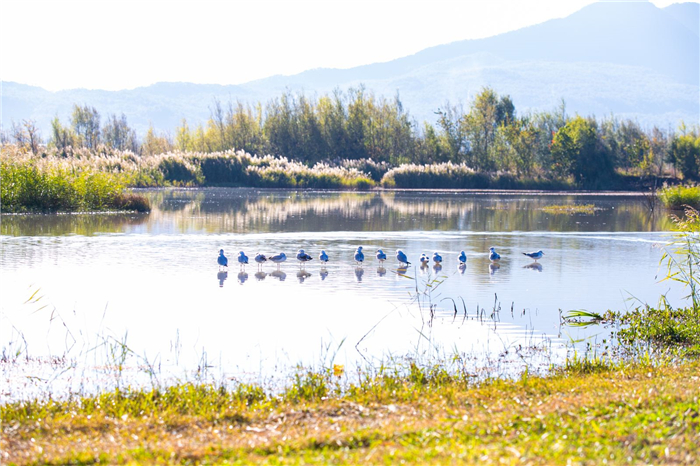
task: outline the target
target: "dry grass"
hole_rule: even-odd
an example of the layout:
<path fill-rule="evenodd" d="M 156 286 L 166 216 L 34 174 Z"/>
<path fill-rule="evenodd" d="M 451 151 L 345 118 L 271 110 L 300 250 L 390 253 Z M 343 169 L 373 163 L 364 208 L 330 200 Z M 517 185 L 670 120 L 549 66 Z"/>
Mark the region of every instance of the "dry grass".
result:
<path fill-rule="evenodd" d="M 343 395 L 330 395 L 325 399 L 293 402 L 281 397 L 217 407 L 208 414 L 190 415 L 166 410 L 116 415 L 107 407 L 97 410 L 82 409 L 79 402 L 57 404 L 53 414 L 12 419 L 9 407 L 3 407 L 3 464 L 173 463 L 248 464 L 367 463 L 460 464 L 601 464 L 605 459 L 608 464 L 697 464 L 700 460 L 700 363 L 692 361 L 676 367 L 622 366 L 589 374 L 571 373 L 545 378 L 524 377 L 515 381 L 491 380 L 475 386 L 452 381 L 436 387 L 403 380 L 398 384 L 363 384 Z"/>

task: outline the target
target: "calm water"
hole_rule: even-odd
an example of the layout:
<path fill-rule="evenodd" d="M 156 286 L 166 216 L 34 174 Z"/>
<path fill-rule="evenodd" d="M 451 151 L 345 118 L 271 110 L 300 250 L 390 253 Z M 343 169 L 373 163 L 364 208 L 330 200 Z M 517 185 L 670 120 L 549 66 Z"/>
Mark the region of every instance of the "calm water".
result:
<path fill-rule="evenodd" d="M 7 387 L 1 396 L 9 399 L 32 389 L 76 389 L 76 385 L 107 386 L 122 355 L 133 376 L 143 373 L 190 378 L 205 371 L 219 378 L 266 378 L 296 365 L 373 364 L 395 358 L 459 357 L 473 362 L 474 371 L 487 366 L 503 373 L 560 361 L 575 340 L 602 341 L 601 329 L 560 329 L 560 311 L 623 309 L 641 302 L 656 303 L 662 293 L 678 304 L 683 291 L 666 282 L 659 283 L 659 263 L 672 226 L 663 213 L 649 214 L 644 198 L 617 196 L 536 196 L 519 194 L 483 195 L 456 193 L 354 193 L 210 189 L 147 191 L 155 207 L 150 215 L 87 215 L 3 216 L 1 221 L 0 280 L 0 345 L 6 355 L 19 354 L 37 359 L 3 369 Z M 241 271 L 234 259 L 240 249 L 249 254 L 286 252 L 290 259 L 279 268 L 268 263 L 260 272 L 254 264 Z M 594 214 L 549 214 L 542 208 L 560 204 L 595 204 Z M 331 260 L 323 269 L 316 259 L 301 269 L 294 257 L 301 247 L 316 258 L 324 248 Z M 445 258 L 441 269 L 416 267 L 420 254 L 438 251 Z M 405 271 L 398 270 L 393 251 L 403 249 L 414 264 Z M 232 265 L 226 274 L 218 273 L 215 256 L 222 247 Z M 367 259 L 362 267 L 354 266 L 353 251 L 363 245 Z M 66 360 L 48 371 L 43 357 L 64 355 Z M 520 253 L 540 249 L 546 254 L 537 264 Z M 488 248 L 494 246 L 503 258 L 496 267 L 488 259 Z M 379 247 L 390 257 L 382 268 L 373 257 Z M 457 256 L 462 249 L 468 254 L 467 267 L 459 270 Z M 95 367 L 105 368 L 102 379 L 89 376 Z"/>

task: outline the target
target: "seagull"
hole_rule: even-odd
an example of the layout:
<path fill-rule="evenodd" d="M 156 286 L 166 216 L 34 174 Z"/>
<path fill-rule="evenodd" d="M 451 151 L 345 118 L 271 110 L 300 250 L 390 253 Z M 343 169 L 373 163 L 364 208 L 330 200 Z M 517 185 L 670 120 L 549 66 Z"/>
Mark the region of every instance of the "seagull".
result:
<path fill-rule="evenodd" d="M 223 267 L 227 267 L 228 265 L 228 259 L 225 257 L 223 248 L 219 251 L 219 255 L 217 261 L 220 268 Z"/>
<path fill-rule="evenodd" d="M 322 262 L 327 263 L 329 260 L 329 258 L 325 250 L 322 250 L 319 256 L 319 260 Z"/>
<path fill-rule="evenodd" d="M 430 260 L 429 257 L 424 254 L 422 254 L 419 260 L 422 266 L 428 266 Z M 397 256 L 398 258 L 398 254 L 397 252 Z"/>
<path fill-rule="evenodd" d="M 461 251 L 461 252 L 458 258 L 460 264 L 466 264 L 467 260 L 466 254 L 465 251 Z"/>
<path fill-rule="evenodd" d="M 526 253 L 522 253 L 525 255 L 531 258 L 535 261 L 536 261 L 541 258 L 544 254 L 542 250 L 540 250 L 536 252 Z"/>
<path fill-rule="evenodd" d="M 386 255 L 382 250 L 383 249 L 378 249 L 376 252 L 376 259 L 381 263 L 382 263 L 386 260 L 387 256 Z"/>
<path fill-rule="evenodd" d="M 501 259 L 501 256 L 494 250 L 496 249 L 492 247 L 489 249 L 490 251 L 489 259 L 492 261 L 497 261 Z"/>
<path fill-rule="evenodd" d="M 362 252 L 363 247 L 361 246 L 357 248 L 354 257 L 355 260 L 360 266 L 364 260 L 364 255 Z"/>
<path fill-rule="evenodd" d="M 238 261 L 242 268 L 244 268 L 244 266 L 248 264 L 248 258 L 243 251 L 240 251 L 238 257 Z"/>
<path fill-rule="evenodd" d="M 434 252 L 433 257 L 433 261 L 437 264 L 439 264 L 443 261 L 442 256 L 441 256 L 436 252 Z"/>
<path fill-rule="evenodd" d="M 406 254 L 402 251 L 400 250 L 396 250 L 396 256 L 397 260 L 401 263 L 405 263 L 406 265 L 410 265 L 410 263 L 407 259 L 407 258 Z"/>
<path fill-rule="evenodd" d="M 300 262 L 300 266 L 313 259 L 310 255 L 306 254 L 304 250 L 300 249 L 297 254 L 297 258 Z"/>
<path fill-rule="evenodd" d="M 264 263 L 268 260 L 266 256 L 264 254 L 258 253 L 257 253 L 255 257 L 255 260 L 258 264 L 258 268 L 260 269 Z"/>
<path fill-rule="evenodd" d="M 278 271 L 282 262 L 286 261 L 287 257 L 286 257 L 285 253 L 282 252 L 277 255 L 269 257 L 270 260 L 278 265 Z"/>

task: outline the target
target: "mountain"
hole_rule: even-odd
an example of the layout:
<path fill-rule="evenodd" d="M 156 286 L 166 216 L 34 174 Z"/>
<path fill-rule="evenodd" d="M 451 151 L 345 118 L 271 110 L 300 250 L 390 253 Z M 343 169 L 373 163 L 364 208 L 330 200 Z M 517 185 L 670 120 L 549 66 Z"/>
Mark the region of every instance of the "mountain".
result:
<path fill-rule="evenodd" d="M 73 103 L 93 105 L 104 115 L 125 113 L 131 125 L 142 134 L 151 122 L 158 129 L 171 131 L 185 118 L 192 124 L 206 121 L 215 98 L 221 101 L 264 102 L 288 90 L 314 96 L 362 85 L 376 94 L 391 98 L 398 92 L 404 105 L 418 121 L 434 121 L 436 110 L 447 102 L 466 104 L 484 86 L 492 86 L 499 94 L 510 94 L 519 112 L 551 110 L 565 98 L 568 112 L 600 116 L 615 115 L 639 120 L 643 125 L 674 127 L 682 120 L 689 124 L 698 123 L 700 116 L 700 54 L 699 43 L 700 5 L 696 3 L 673 4 L 661 10 L 649 2 L 598 2 L 567 17 L 483 39 L 461 41 L 429 48 L 407 57 L 348 69 L 314 69 L 292 76 L 275 76 L 235 86 L 165 83 L 125 91 L 73 90 L 51 92 L 38 88 L 11 82 L 2 82 L 2 116 L 6 126 L 10 120 L 34 119 L 47 136 L 51 120 L 56 114 L 67 123 Z"/>

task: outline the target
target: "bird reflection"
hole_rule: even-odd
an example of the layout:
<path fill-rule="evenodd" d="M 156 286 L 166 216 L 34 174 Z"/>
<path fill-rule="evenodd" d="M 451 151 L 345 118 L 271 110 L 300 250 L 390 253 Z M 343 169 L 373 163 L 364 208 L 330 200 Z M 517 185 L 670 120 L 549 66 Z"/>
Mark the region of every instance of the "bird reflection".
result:
<path fill-rule="evenodd" d="M 328 272 L 326 268 L 322 268 L 319 273 L 321 280 L 326 280 L 324 279 L 328 276 Z"/>
<path fill-rule="evenodd" d="M 385 268 L 380 266 L 380 267 L 377 268 L 377 275 L 380 277 L 382 277 L 386 275 L 386 270 Z"/>
<path fill-rule="evenodd" d="M 538 262 L 533 262 L 533 263 L 526 265 L 522 268 L 524 268 L 537 271 L 540 272 L 542 272 L 543 268 L 542 264 Z"/>
<path fill-rule="evenodd" d="M 239 283 L 242 284 L 243 284 L 248 280 L 249 276 L 245 271 L 242 271 L 238 274 L 237 278 Z"/>
<path fill-rule="evenodd" d="M 279 279 L 277 280 L 284 281 L 286 278 L 286 273 L 280 270 L 276 270 L 270 273 L 270 275 L 274 278 Z"/>
<path fill-rule="evenodd" d="M 403 266 L 398 267 L 396 271 L 399 274 L 404 275 L 406 274 L 408 270 L 408 266 L 401 265 Z"/>
<path fill-rule="evenodd" d="M 458 269 L 461 274 L 464 274 L 466 270 L 466 263 L 460 263 L 458 267 Z"/>
<path fill-rule="evenodd" d="M 358 267 L 355 268 L 355 274 L 358 282 L 360 282 L 362 281 L 362 277 L 364 273 L 364 269 L 358 266 Z"/>
<path fill-rule="evenodd" d="M 223 287 L 224 282 L 227 278 L 228 276 L 228 272 L 226 271 L 219 271 L 217 274 L 217 278 L 219 281 L 219 286 L 222 287 Z"/>
<path fill-rule="evenodd" d="M 267 274 L 267 273 L 263 271 L 258 271 L 260 272 L 256 272 L 255 275 L 254 275 L 257 281 L 262 281 L 266 278 Z"/>
<path fill-rule="evenodd" d="M 300 283 L 302 283 L 306 280 L 305 279 L 311 276 L 311 273 L 307 272 L 308 271 L 301 269 L 303 270 L 299 270 L 296 275 Z"/>
<path fill-rule="evenodd" d="M 496 263 L 490 263 L 489 266 L 489 272 L 492 276 L 493 275 L 500 270 L 500 264 Z"/>
<path fill-rule="evenodd" d="M 433 268 L 433 270 L 436 272 L 434 273 L 439 273 L 442 269 L 442 265 L 440 263 L 436 263 Z"/>

